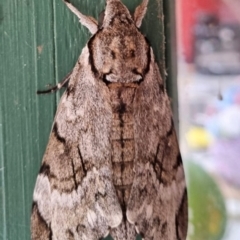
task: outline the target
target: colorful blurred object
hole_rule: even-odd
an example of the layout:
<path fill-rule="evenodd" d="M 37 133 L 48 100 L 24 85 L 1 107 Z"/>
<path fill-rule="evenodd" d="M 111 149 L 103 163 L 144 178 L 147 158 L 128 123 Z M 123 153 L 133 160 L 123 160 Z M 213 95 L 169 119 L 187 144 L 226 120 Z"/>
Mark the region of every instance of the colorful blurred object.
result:
<path fill-rule="evenodd" d="M 230 183 L 236 187 L 240 188 L 240 156 L 240 136 L 239 138 L 228 140 L 224 139 L 216 141 L 216 142 L 209 151 L 212 157 L 212 161 L 214 165 L 214 171 L 221 176 Z"/>
<path fill-rule="evenodd" d="M 207 106 L 205 114 L 209 117 L 207 119 L 205 122 L 205 127 L 210 134 L 214 136 L 215 139 L 232 139 L 240 137 L 240 86 L 232 86 L 223 93 L 223 97 L 222 101 L 217 100 L 213 103 L 211 103 Z M 211 110 L 214 109 L 214 111 Z"/>
<path fill-rule="evenodd" d="M 227 219 L 226 210 L 223 197 L 218 187 L 212 177 L 204 170 L 198 165 L 192 161 L 186 161 L 187 176 L 188 184 L 189 213 L 189 225 L 188 240 L 219 240 L 223 237 L 226 227 L 226 223 Z"/>
<path fill-rule="evenodd" d="M 178 7 L 179 37 L 182 47 L 183 55 L 186 62 L 191 63 L 195 63 L 196 69 L 200 72 L 206 74 L 223 75 L 228 74 L 240 74 L 240 18 L 238 13 L 240 5 L 239 0 L 179 0 Z"/>
<path fill-rule="evenodd" d="M 218 122 L 219 128 L 219 133 L 221 138 L 225 138 L 230 139 L 236 138 L 240 136 L 240 106 L 234 105 L 232 105 L 225 109 L 221 112 L 219 113 L 218 118 L 219 124 Z"/>
<path fill-rule="evenodd" d="M 209 146 L 212 142 L 212 137 L 210 133 L 208 133 L 208 132 L 205 128 L 196 126 L 192 126 L 188 132 L 186 136 L 187 140 L 187 142 L 190 148 L 197 150 L 205 149 L 209 147 Z"/>
<path fill-rule="evenodd" d="M 218 12 L 219 6 L 219 0 L 180 0 L 178 4 L 179 4 L 179 8 L 180 16 L 179 23 L 180 21 L 181 25 L 179 28 L 180 32 L 180 39 L 182 43 L 183 47 L 183 51 L 185 58 L 186 62 L 193 62 L 194 54 L 194 39 L 193 30 L 196 23 L 196 18 L 200 12 L 206 12 L 214 14 Z"/>

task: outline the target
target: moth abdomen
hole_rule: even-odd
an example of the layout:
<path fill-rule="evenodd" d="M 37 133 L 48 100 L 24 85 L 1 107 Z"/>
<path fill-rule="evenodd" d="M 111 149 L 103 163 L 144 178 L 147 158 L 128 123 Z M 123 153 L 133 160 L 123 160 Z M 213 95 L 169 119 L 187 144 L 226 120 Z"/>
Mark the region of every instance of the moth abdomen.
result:
<path fill-rule="evenodd" d="M 126 208 L 131 189 L 134 177 L 134 173 L 133 170 L 134 166 L 135 150 L 134 127 L 133 104 L 136 89 L 138 86 L 138 84 L 133 84 L 129 88 L 129 84 L 125 84 L 111 83 L 109 90 L 113 115 L 112 121 L 111 132 L 111 141 L 112 153 L 111 157 L 113 169 L 113 182 L 122 208 Z"/>

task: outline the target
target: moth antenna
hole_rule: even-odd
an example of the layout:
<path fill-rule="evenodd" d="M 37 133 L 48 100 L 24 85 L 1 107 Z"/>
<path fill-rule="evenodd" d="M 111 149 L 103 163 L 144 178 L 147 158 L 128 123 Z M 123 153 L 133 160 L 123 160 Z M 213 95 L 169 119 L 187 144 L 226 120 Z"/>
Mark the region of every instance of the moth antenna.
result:
<path fill-rule="evenodd" d="M 97 20 L 90 16 L 87 16 L 83 14 L 67 0 L 63 0 L 64 2 L 71 11 L 78 17 L 79 21 L 83 26 L 87 27 L 90 32 L 90 33 L 94 34 L 96 33 L 98 29 L 98 25 Z"/>
<path fill-rule="evenodd" d="M 135 24 L 139 29 L 140 25 L 141 27 L 142 21 L 145 15 L 147 10 L 147 6 L 149 1 L 147 0 L 143 0 L 141 4 L 135 9 L 134 16 L 133 15 Z"/>
<path fill-rule="evenodd" d="M 70 72 L 65 76 L 63 80 L 56 85 L 52 87 L 50 89 L 39 91 L 38 89 L 37 94 L 42 94 L 51 93 L 56 91 L 60 89 L 69 81 L 72 74 L 72 71 Z"/>

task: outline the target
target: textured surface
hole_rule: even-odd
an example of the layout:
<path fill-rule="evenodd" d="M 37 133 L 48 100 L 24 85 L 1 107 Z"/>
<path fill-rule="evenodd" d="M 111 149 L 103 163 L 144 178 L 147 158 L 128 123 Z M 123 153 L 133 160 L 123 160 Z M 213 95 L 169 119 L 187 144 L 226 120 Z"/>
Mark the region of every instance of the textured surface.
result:
<path fill-rule="evenodd" d="M 172 120 L 170 105 L 152 50 L 145 38 L 135 26 L 140 26 L 147 10 L 148 0 L 144 0 L 136 9 L 133 18 L 124 4 L 119 0 L 107 0 L 104 15 L 98 27 L 96 20 L 81 13 L 73 6 L 66 1 L 67 6 L 79 17 L 79 21 L 88 28 L 93 35 L 84 48 L 72 72 L 68 86 L 59 104 L 49 141 L 35 186 L 33 199 L 34 207 L 31 220 L 32 239 L 36 240 L 59 239 L 74 239 L 79 240 L 100 239 L 108 235 L 109 231 L 115 240 L 134 240 L 139 232 L 145 240 L 186 240 L 188 216 L 186 188 L 182 162 Z"/>
<path fill-rule="evenodd" d="M 90 34 L 78 24 L 77 18 L 73 16 L 61 1 L 33 0 L 18 1 L 6 1 L 0 5 L 0 29 L 1 37 L 0 48 L 1 60 L 0 71 L 1 77 L 0 100 L 0 239 L 29 239 L 30 214 L 33 188 L 42 157 L 45 149 L 58 99 L 55 94 L 50 95 L 38 96 L 35 93 L 37 89 L 44 89 L 47 84 L 53 84 L 63 78 L 72 68 Z M 160 63 L 161 72 L 163 73 L 163 45 L 161 5 L 161 1 L 150 0 L 148 12 L 143 24 L 143 31 L 147 36 L 153 46 L 157 59 Z M 97 1 L 98 4 L 92 4 L 93 1 L 76 1 L 72 2 L 86 14 L 97 16 L 104 6 L 104 1 Z M 129 3 L 125 0 L 124 3 L 133 10 L 140 1 L 133 1 Z"/>

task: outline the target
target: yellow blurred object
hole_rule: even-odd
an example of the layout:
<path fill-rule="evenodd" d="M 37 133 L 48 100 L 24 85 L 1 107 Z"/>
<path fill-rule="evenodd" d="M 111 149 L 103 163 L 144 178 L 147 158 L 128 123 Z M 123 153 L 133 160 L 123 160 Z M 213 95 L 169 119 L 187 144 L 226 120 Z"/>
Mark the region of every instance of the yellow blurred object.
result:
<path fill-rule="evenodd" d="M 188 144 L 191 148 L 197 149 L 201 149 L 209 147 L 209 146 L 212 142 L 212 137 L 210 133 L 205 129 L 202 127 L 198 127 L 194 126 L 193 128 L 192 126 L 186 135 L 187 140 Z"/>

